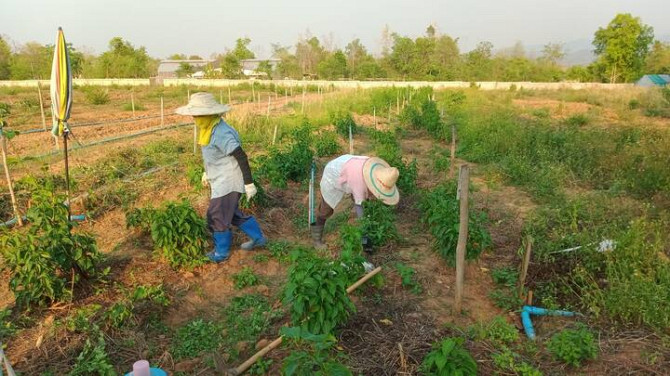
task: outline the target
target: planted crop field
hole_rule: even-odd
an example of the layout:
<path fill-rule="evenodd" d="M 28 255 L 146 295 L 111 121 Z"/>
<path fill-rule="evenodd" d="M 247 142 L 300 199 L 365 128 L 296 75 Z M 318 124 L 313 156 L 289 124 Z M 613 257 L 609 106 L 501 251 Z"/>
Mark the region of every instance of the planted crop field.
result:
<path fill-rule="evenodd" d="M 244 371 L 252 375 L 558 375 L 667 374 L 670 362 L 670 92 L 654 89 L 526 91 L 443 90 L 398 88 L 337 91 L 323 87 L 286 89 L 254 84 L 208 91 L 234 108 L 225 118 L 240 134 L 259 193 L 250 201 L 242 198 L 242 209 L 256 217 L 270 242 L 263 250 L 242 251 L 243 233 L 235 232 L 231 258 L 219 265 L 208 262 L 205 254 L 213 248 L 205 220 L 210 191 L 201 184 L 203 168 L 190 117 L 174 115 L 174 108 L 185 104 L 196 88 L 75 87 L 70 151 L 71 213 L 85 215 L 85 221 L 68 222 L 62 148 L 43 127 L 36 89 L 0 89 L 6 129 L 19 131 L 6 145 L 19 212 L 26 216 L 25 226 L 16 225 L 6 182 L 2 185 L 0 211 L 0 342 L 18 375 L 118 375 L 131 371 L 133 362 L 142 358 L 174 375 L 221 375 L 235 368 L 282 335 L 282 343 Z M 392 208 L 377 201 L 365 201 L 365 217 L 356 221 L 351 201 L 345 199 L 325 225 L 326 251 L 312 249 L 308 223 L 309 170 L 314 160 L 318 182 L 326 162 L 348 152 L 351 144 L 354 154 L 381 157 L 399 169 L 400 204 Z M 467 164 L 470 169 L 465 276 L 461 310 L 456 310 L 456 259 L 462 201 L 457 200 L 459 167 Z M 364 260 L 382 271 L 350 293 L 346 290 L 365 275 Z M 530 336 L 521 319 L 530 311 L 534 335 Z M 372 241 L 374 253 L 363 253 L 362 236 Z"/>

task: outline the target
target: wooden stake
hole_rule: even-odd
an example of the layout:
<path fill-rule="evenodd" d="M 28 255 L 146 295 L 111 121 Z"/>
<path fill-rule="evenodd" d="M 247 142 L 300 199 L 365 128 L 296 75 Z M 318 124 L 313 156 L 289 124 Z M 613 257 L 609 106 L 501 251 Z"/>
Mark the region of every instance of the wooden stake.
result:
<path fill-rule="evenodd" d="M 280 336 L 272 342 L 262 349 L 236 368 L 228 370 L 228 375 L 241 375 L 253 365 L 259 359 L 272 350 L 280 345 L 284 338 Z M 367 281 L 382 270 L 381 266 L 377 268 L 368 273 L 347 289 L 347 293 L 350 293 Z"/>
<path fill-rule="evenodd" d="M 269 120 L 271 105 L 271 97 L 269 94 L 268 99 L 268 105 L 267 110 L 266 119 Z"/>
<path fill-rule="evenodd" d="M 228 104 L 232 104 L 231 93 L 231 89 L 229 85 L 228 87 Z"/>
<path fill-rule="evenodd" d="M 162 95 L 160 98 L 160 107 L 161 125 L 162 127 L 164 124 L 164 100 Z"/>
<path fill-rule="evenodd" d="M 376 107 L 373 107 L 373 113 L 374 127 L 376 131 L 377 128 L 377 124 L 376 111 Z"/>
<path fill-rule="evenodd" d="M 2 160 L 5 174 L 10 194 L 13 210 L 19 226 L 23 226 L 23 220 L 19 211 L 14 192 L 11 178 L 8 167 L 6 155 L 6 138 L 0 132 L 0 147 L 2 155 Z"/>
<path fill-rule="evenodd" d="M 400 99 L 399 94 L 397 91 L 396 100 L 396 110 L 398 116 L 400 113 Z"/>
<path fill-rule="evenodd" d="M 132 112 L 132 116 L 135 117 L 135 112 L 134 95 L 132 91 L 131 93 L 131 104 Z"/>
<path fill-rule="evenodd" d="M 352 130 L 352 126 L 350 123 L 349 128 L 349 154 L 353 155 L 354 153 L 353 134 Z"/>
<path fill-rule="evenodd" d="M 44 109 L 43 100 L 41 90 L 41 85 L 38 80 L 37 86 L 38 90 L 39 103 L 40 107 L 41 118 L 44 130 L 47 131 L 46 119 Z"/>
<path fill-rule="evenodd" d="M 305 97 L 305 86 L 303 85 L 302 97 L 301 112 L 303 115 L 304 113 Z"/>
<path fill-rule="evenodd" d="M 452 124 L 451 131 L 452 129 L 451 145 L 450 156 L 450 161 L 449 178 L 452 178 L 455 166 L 455 160 L 456 138 L 456 130 L 455 125 Z"/>
<path fill-rule="evenodd" d="M 190 89 L 187 89 L 187 103 L 190 102 Z"/>
<path fill-rule="evenodd" d="M 456 292 L 454 305 L 456 314 L 460 313 L 462 309 L 462 303 L 464 284 L 465 257 L 468 238 L 469 212 L 468 214 L 469 197 L 469 168 L 467 164 L 460 165 L 458 192 L 460 201 L 459 236 L 456 251 Z"/>
<path fill-rule="evenodd" d="M 220 103 L 223 104 L 223 97 L 222 90 L 220 90 Z"/>
<path fill-rule="evenodd" d="M 389 126 L 391 122 L 391 113 L 392 107 L 390 103 L 389 102 L 388 117 L 388 122 Z"/>
<path fill-rule="evenodd" d="M 526 247 L 524 255 L 524 259 L 522 261 L 520 276 L 519 281 L 519 298 L 523 300 L 523 292 L 526 278 L 531 257 L 532 245 L 532 237 L 528 236 L 526 240 Z"/>
<path fill-rule="evenodd" d="M 278 123 L 279 122 L 275 123 L 274 132 L 273 131 L 272 145 L 274 145 L 275 144 L 278 130 Z"/>
<path fill-rule="evenodd" d="M 252 82 L 252 86 L 251 84 L 252 92 L 252 102 L 255 101 L 255 92 L 254 85 L 255 87 L 253 80 Z"/>

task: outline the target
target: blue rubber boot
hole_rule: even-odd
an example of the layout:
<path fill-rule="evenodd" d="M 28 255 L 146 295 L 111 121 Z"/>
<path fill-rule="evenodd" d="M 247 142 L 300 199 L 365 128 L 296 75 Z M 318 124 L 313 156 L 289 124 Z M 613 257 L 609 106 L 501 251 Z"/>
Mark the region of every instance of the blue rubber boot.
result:
<path fill-rule="evenodd" d="M 263 235 L 259 225 L 255 218 L 252 216 L 238 227 L 242 230 L 245 234 L 251 238 L 251 240 L 246 242 L 241 245 L 241 248 L 248 251 L 253 249 L 253 248 L 266 246 L 268 240 Z"/>
<path fill-rule="evenodd" d="M 232 240 L 232 232 L 230 230 L 222 232 L 213 232 L 214 250 L 206 255 L 213 262 L 218 263 L 227 260 L 229 257 Z"/>

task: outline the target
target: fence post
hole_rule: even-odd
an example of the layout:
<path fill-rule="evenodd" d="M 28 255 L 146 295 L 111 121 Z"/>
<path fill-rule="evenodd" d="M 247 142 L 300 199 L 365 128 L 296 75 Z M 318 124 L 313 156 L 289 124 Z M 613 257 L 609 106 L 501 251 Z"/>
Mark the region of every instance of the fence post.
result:
<path fill-rule="evenodd" d="M 135 115 L 135 109 L 134 98 L 134 94 L 131 90 L 131 102 L 132 116 L 134 119 Z"/>
<path fill-rule="evenodd" d="M 268 121 L 269 119 L 271 107 L 271 95 L 269 95 L 268 98 L 268 104 L 266 118 Z"/>
<path fill-rule="evenodd" d="M 451 129 L 452 133 L 451 136 L 450 161 L 449 178 L 452 178 L 453 176 L 454 169 L 455 165 L 455 160 L 456 138 L 456 129 L 454 124 L 453 123 Z"/>
<path fill-rule="evenodd" d="M 231 89 L 229 84 L 228 89 L 228 104 L 232 104 L 231 93 Z"/>
<path fill-rule="evenodd" d="M 460 202 L 459 234 L 456 252 L 456 286 L 455 301 L 454 305 L 456 314 L 460 314 L 462 307 L 462 302 L 464 283 L 464 275 L 466 248 L 468 239 L 468 233 L 469 215 L 468 211 L 469 199 L 469 168 L 467 164 L 460 165 L 458 188 L 457 195 Z"/>
<path fill-rule="evenodd" d="M 40 110 L 42 123 L 44 130 L 47 131 L 46 120 L 43 103 L 43 100 L 41 90 L 41 85 L 39 81 L 38 80 L 37 85 L 39 100 Z"/>
<path fill-rule="evenodd" d="M 301 113 L 304 114 L 305 96 L 305 92 L 306 88 L 304 84 L 303 83 L 302 100 L 301 109 Z"/>
<path fill-rule="evenodd" d="M 160 110 L 161 122 L 161 126 L 165 125 L 164 124 L 164 100 L 162 95 L 160 98 Z"/>
<path fill-rule="evenodd" d="M 531 257 L 532 243 L 532 237 L 528 236 L 526 240 L 526 247 L 521 267 L 521 271 L 519 281 L 519 298 L 522 299 L 523 297 L 523 292 L 528 270 Z"/>

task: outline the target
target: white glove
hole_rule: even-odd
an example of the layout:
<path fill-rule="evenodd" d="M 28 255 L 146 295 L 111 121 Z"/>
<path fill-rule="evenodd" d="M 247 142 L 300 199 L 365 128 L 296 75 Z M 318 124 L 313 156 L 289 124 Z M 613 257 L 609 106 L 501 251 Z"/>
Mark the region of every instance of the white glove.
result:
<path fill-rule="evenodd" d="M 209 185 L 208 178 L 206 172 L 203 172 L 201 179 L 201 183 L 203 187 L 208 187 Z"/>
<path fill-rule="evenodd" d="M 245 193 L 247 197 L 247 200 L 250 200 L 256 195 L 257 191 L 256 185 L 252 183 L 244 186 L 245 190 Z"/>

